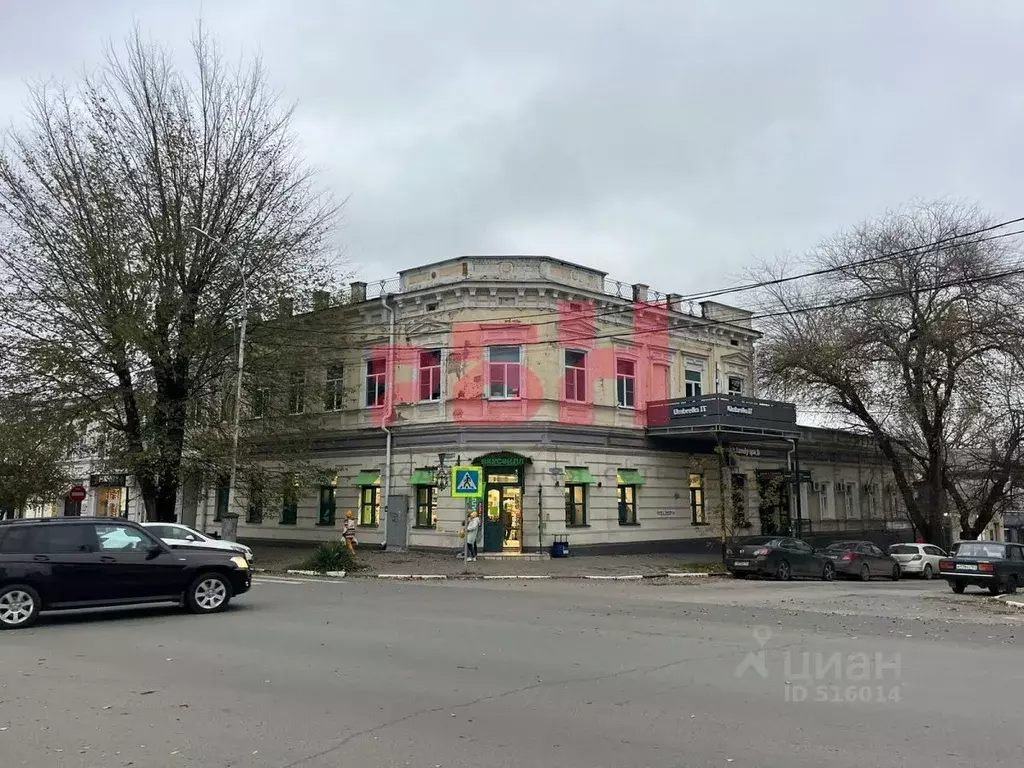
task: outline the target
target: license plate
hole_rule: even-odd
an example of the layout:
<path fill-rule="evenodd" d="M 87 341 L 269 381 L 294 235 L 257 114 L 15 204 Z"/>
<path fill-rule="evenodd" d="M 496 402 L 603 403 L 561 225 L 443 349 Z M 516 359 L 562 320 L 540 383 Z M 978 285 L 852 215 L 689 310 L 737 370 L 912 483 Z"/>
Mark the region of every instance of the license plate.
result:
<path fill-rule="evenodd" d="M 751 565 L 749 561 L 735 561 L 734 564 L 736 566 L 747 566 Z"/>
<path fill-rule="evenodd" d="M 956 564 L 956 570 L 969 571 L 978 571 L 978 566 L 973 564 Z"/>

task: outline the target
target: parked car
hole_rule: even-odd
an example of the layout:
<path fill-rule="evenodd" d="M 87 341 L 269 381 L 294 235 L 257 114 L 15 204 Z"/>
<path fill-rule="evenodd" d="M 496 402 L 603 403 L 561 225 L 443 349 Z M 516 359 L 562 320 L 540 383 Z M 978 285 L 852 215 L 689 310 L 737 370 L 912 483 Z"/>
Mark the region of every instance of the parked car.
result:
<path fill-rule="evenodd" d="M 936 545 L 916 543 L 892 544 L 887 551 L 899 564 L 903 575 L 918 575 L 925 579 L 930 580 L 939 573 L 939 564 L 942 558 L 948 557 L 947 553 Z"/>
<path fill-rule="evenodd" d="M 807 543 L 799 539 L 787 537 L 760 536 L 747 538 L 726 548 L 725 565 L 734 578 L 744 578 L 749 575 L 770 576 L 784 581 L 796 576 L 810 577 L 831 581 L 835 573 L 834 564 L 815 550 Z"/>
<path fill-rule="evenodd" d="M 235 552 L 242 554 L 252 566 L 254 562 L 253 551 L 248 547 L 238 543 L 212 538 L 182 524 L 170 523 L 141 523 L 145 528 L 173 547 L 181 547 L 185 546 L 216 549 Z"/>
<path fill-rule="evenodd" d="M 1024 581 L 1024 544 L 983 541 L 963 541 L 955 544 L 950 556 L 940 561 L 940 575 L 947 580 L 953 591 L 959 594 L 964 592 L 967 586 L 972 585 L 987 589 L 994 596 L 1003 591 L 1012 595 Z"/>
<path fill-rule="evenodd" d="M 837 576 L 849 578 L 854 577 L 866 582 L 875 576 L 889 577 L 894 581 L 899 580 L 902 570 L 900 564 L 894 557 L 884 552 L 870 541 L 840 541 L 828 545 L 824 550 L 824 555 L 834 563 Z"/>
<path fill-rule="evenodd" d="M 205 614 L 225 610 L 232 598 L 250 590 L 251 573 L 248 561 L 240 554 L 218 550 L 186 549 L 174 550 L 137 523 L 103 517 L 62 517 L 0 521 L 0 630 L 32 626 L 40 612 L 167 602 L 177 602 L 195 613 Z"/>

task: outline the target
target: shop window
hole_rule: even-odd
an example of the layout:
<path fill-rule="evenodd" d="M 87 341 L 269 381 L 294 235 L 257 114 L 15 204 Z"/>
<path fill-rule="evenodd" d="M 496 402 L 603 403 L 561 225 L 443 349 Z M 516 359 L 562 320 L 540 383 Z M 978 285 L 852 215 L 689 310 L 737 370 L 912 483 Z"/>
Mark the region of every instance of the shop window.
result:
<path fill-rule="evenodd" d="M 386 360 L 382 358 L 366 360 L 365 393 L 365 407 L 381 407 L 385 404 L 386 388 Z"/>
<path fill-rule="evenodd" d="M 416 488 L 416 522 L 415 524 L 417 528 L 427 528 L 431 529 L 436 527 L 437 519 L 437 488 L 432 485 L 418 485 Z"/>
<path fill-rule="evenodd" d="M 222 521 L 225 514 L 229 511 L 230 489 L 230 478 L 222 477 L 219 481 L 216 490 L 215 516 L 213 521 L 218 522 Z"/>
<path fill-rule="evenodd" d="M 748 527 L 746 506 L 746 496 L 747 490 L 745 474 L 733 474 L 731 478 L 731 491 L 733 524 L 735 528 L 744 528 Z"/>
<path fill-rule="evenodd" d="M 691 521 L 693 525 L 703 525 L 707 524 L 707 519 L 705 503 L 704 475 L 692 472 L 689 476 L 689 487 L 691 514 Z"/>
<path fill-rule="evenodd" d="M 419 353 L 419 401 L 424 402 L 432 402 L 441 400 L 441 350 L 430 350 Z"/>
<path fill-rule="evenodd" d="M 305 401 L 306 379 L 305 372 L 292 372 L 290 375 L 288 395 L 288 413 L 292 415 L 298 415 L 303 413 L 305 409 Z"/>
<path fill-rule="evenodd" d="M 629 408 L 635 408 L 636 376 L 636 365 L 633 360 L 617 359 L 616 364 L 616 403 L 618 407 Z"/>
<path fill-rule="evenodd" d="M 319 497 L 319 510 L 317 524 L 323 526 L 334 526 L 336 522 L 336 488 L 333 486 L 321 486 Z"/>
<path fill-rule="evenodd" d="M 587 484 L 565 484 L 565 507 L 566 525 L 570 527 L 587 526 Z"/>
<path fill-rule="evenodd" d="M 581 351 L 565 350 L 565 400 L 573 402 L 586 402 L 586 353 Z"/>
<path fill-rule="evenodd" d="M 260 524 L 263 522 L 264 500 L 264 491 L 262 485 L 258 482 L 254 481 L 250 483 L 246 520 L 247 524 Z"/>
<path fill-rule="evenodd" d="M 629 484 L 618 484 L 618 510 L 619 524 L 625 526 L 637 525 L 636 500 L 637 486 Z"/>
<path fill-rule="evenodd" d="M 492 399 L 518 399 L 521 395 L 521 347 L 488 347 L 488 396 Z"/>
<path fill-rule="evenodd" d="M 294 477 L 286 476 L 283 483 L 282 494 L 282 504 L 280 524 L 287 525 L 295 525 L 297 522 L 298 498 L 298 491 Z"/>
<path fill-rule="evenodd" d="M 368 486 L 362 486 L 360 492 L 360 504 L 359 525 L 366 527 L 377 527 L 380 515 L 380 487 L 376 485 L 370 485 Z"/>
<path fill-rule="evenodd" d="M 343 366 L 332 366 L 327 368 L 324 395 L 324 411 L 331 412 L 342 410 L 344 402 L 344 370 Z"/>
<path fill-rule="evenodd" d="M 703 378 L 704 368 L 703 364 L 695 361 L 687 361 L 685 373 L 685 397 L 689 398 L 696 397 L 700 397 L 703 393 Z"/>

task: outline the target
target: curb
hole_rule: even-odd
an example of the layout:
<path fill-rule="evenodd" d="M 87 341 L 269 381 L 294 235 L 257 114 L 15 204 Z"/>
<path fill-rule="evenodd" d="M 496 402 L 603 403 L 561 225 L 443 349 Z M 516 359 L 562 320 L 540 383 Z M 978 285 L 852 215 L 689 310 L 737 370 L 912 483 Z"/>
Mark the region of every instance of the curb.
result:
<path fill-rule="evenodd" d="M 254 569 L 253 573 L 316 577 L 397 580 L 586 580 L 609 581 L 634 581 L 673 578 L 717 578 L 728 574 L 701 572 L 664 572 L 648 574 L 610 575 L 548 574 L 485 574 L 470 572 L 451 574 L 379 574 L 337 571 L 322 573 L 306 570 L 290 569 L 284 572 L 266 569 Z M 1024 603 L 1019 603 L 1020 607 L 1024 609 Z"/>
<path fill-rule="evenodd" d="M 420 575 L 394 574 L 379 574 L 375 577 L 379 579 L 404 580 L 446 580 L 449 576 L 436 574 Z"/>
<path fill-rule="evenodd" d="M 712 575 L 707 572 L 669 572 L 663 575 L 672 578 L 708 578 Z"/>
<path fill-rule="evenodd" d="M 1001 597 L 992 597 L 991 600 L 995 601 L 1008 606 L 1013 607 L 1017 609 L 1024 609 L 1024 602 L 1016 600 L 1005 599 Z"/>
<path fill-rule="evenodd" d="M 345 571 L 328 571 L 324 573 L 320 573 L 315 571 L 305 570 L 288 570 L 285 572 L 289 575 L 309 576 L 321 578 L 323 577 L 338 578 L 345 578 L 347 574 Z M 258 572 L 265 573 L 266 570 Z"/>
<path fill-rule="evenodd" d="M 484 575 L 481 577 L 485 580 L 549 580 L 553 578 L 551 575 Z"/>

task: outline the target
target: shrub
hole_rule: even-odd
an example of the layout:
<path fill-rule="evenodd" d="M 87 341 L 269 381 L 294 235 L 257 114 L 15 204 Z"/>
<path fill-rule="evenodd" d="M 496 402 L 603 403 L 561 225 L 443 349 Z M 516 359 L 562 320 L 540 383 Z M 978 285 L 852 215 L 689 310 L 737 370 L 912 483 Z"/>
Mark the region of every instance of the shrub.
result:
<path fill-rule="evenodd" d="M 350 572 L 358 570 L 360 566 L 343 541 L 330 541 L 319 544 L 313 552 L 302 565 L 302 569 L 325 573 L 329 571 L 343 571 Z"/>

